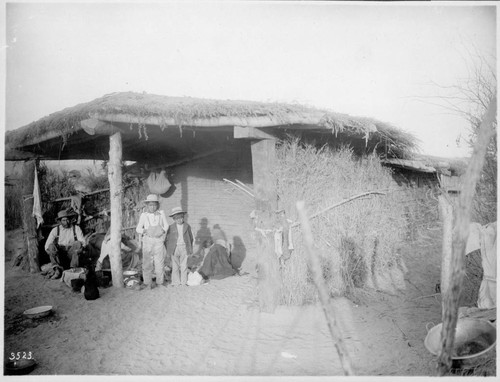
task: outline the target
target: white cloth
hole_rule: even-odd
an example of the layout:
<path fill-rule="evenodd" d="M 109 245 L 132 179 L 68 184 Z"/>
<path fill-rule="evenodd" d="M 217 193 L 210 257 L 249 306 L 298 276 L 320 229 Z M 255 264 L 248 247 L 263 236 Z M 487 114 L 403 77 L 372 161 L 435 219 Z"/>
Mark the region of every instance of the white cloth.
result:
<path fill-rule="evenodd" d="M 283 250 L 282 246 L 283 240 L 283 231 L 281 228 L 274 231 L 274 241 L 275 253 L 278 258 L 280 258 L 283 254 Z"/>
<path fill-rule="evenodd" d="M 62 276 L 60 280 L 61 282 L 65 282 L 70 288 L 71 286 L 71 280 L 75 279 L 82 278 L 81 275 L 85 274 L 85 269 L 83 268 L 74 268 L 76 269 L 72 269 L 63 271 Z"/>
<path fill-rule="evenodd" d="M 166 232 L 168 228 L 168 222 L 166 218 L 165 214 L 163 210 L 158 210 L 153 213 L 145 212 L 141 214 L 136 230 L 137 233 L 142 234 L 151 226 L 160 225 L 164 230 Z"/>
<path fill-rule="evenodd" d="M 497 226 L 496 222 L 483 226 L 482 229 L 481 252 L 483 272 L 483 279 L 480 287 L 478 301 L 478 307 L 481 309 L 488 309 L 496 307 L 496 297 L 497 287 L 496 283 L 497 251 L 496 242 Z"/>
<path fill-rule="evenodd" d="M 292 228 L 293 227 L 289 226 L 288 237 L 288 241 L 289 243 L 288 248 L 290 251 L 294 250 L 293 240 L 292 233 Z"/>
<path fill-rule="evenodd" d="M 482 226 L 477 223 L 471 223 L 469 230 L 469 236 L 466 245 L 466 254 L 478 249 L 481 249 L 481 254 L 483 273 L 483 279 L 480 286 L 478 300 L 478 308 L 483 309 L 490 309 L 496 307 L 496 288 L 497 290 L 496 280 L 497 252 L 496 243 L 497 223 L 495 222 Z"/>
<path fill-rule="evenodd" d="M 75 242 L 74 237 L 74 233 L 76 234 L 77 241 L 81 242 L 83 246 L 85 243 L 85 239 L 81 230 L 79 226 L 74 226 L 74 232 L 73 231 L 73 225 L 68 228 L 64 228 L 61 226 L 59 226 L 59 234 L 58 245 L 64 246 L 68 246 Z M 51 231 L 46 242 L 45 246 L 45 250 L 48 250 L 49 245 L 52 244 L 57 236 L 58 227 L 56 225 Z"/>
<path fill-rule="evenodd" d="M 467 254 L 473 252 L 473 251 L 481 249 L 481 234 L 482 226 L 478 223 L 470 223 L 469 228 L 469 235 L 467 239 L 465 253 Z"/>
<path fill-rule="evenodd" d="M 152 194 L 163 194 L 167 192 L 172 185 L 171 184 L 166 175 L 166 171 L 162 169 L 159 173 L 155 172 L 151 172 L 147 179 L 148 188 Z"/>
<path fill-rule="evenodd" d="M 37 224 L 37 229 L 43 222 L 41 203 L 41 193 L 39 185 L 37 171 L 36 167 L 35 165 L 34 187 L 33 192 L 34 202 L 33 207 L 32 216 L 35 217 Z"/>
<path fill-rule="evenodd" d="M 202 284 L 203 278 L 201 275 L 201 274 L 196 271 L 194 272 L 190 272 L 188 275 L 187 285 L 190 286 L 197 286 Z"/>
<path fill-rule="evenodd" d="M 178 236 L 177 235 L 177 240 L 176 244 L 179 245 L 185 245 L 186 243 L 184 242 L 183 231 L 184 224 L 178 225 L 180 224 L 176 224 L 177 228 Z"/>

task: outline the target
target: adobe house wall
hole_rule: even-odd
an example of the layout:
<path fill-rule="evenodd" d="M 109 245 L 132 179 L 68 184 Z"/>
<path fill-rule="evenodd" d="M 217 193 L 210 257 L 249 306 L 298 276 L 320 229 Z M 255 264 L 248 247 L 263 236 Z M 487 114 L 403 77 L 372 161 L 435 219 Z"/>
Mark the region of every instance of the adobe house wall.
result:
<path fill-rule="evenodd" d="M 173 177 L 176 188 L 175 192 L 168 198 L 161 198 L 160 208 L 164 210 L 168 217 L 173 207 L 180 206 L 188 212 L 186 219 L 191 226 L 195 239 L 196 247 L 201 244 L 204 238 L 212 233 L 214 224 L 218 224 L 233 248 L 234 255 L 242 265 L 243 270 L 251 271 L 255 269 L 255 256 L 251 255 L 255 248 L 250 217 L 250 213 L 255 207 L 255 202 L 251 197 L 238 190 L 222 179 L 226 178 L 232 181 L 236 179 L 252 187 L 252 165 L 250 143 L 241 150 L 218 153 L 206 158 L 191 162 L 173 169 Z M 172 218 L 167 218 L 169 223 L 173 223 Z"/>

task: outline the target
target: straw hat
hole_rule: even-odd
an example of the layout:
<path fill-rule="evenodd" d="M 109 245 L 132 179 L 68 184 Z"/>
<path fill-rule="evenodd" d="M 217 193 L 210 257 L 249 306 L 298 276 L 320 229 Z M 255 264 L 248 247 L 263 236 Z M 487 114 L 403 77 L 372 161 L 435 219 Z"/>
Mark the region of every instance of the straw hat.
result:
<path fill-rule="evenodd" d="M 170 215 L 168 216 L 171 217 L 172 217 L 178 214 L 184 214 L 187 212 L 181 209 L 183 208 L 179 207 L 175 207 L 171 209 L 173 210 L 172 211 Z"/>
<path fill-rule="evenodd" d="M 154 194 L 149 194 L 146 199 L 143 201 L 145 204 L 153 202 L 160 203 L 158 195 Z"/>
<path fill-rule="evenodd" d="M 77 215 L 71 210 L 66 209 L 58 212 L 57 220 L 59 220 L 66 217 L 68 218 L 70 217 L 74 217 Z"/>

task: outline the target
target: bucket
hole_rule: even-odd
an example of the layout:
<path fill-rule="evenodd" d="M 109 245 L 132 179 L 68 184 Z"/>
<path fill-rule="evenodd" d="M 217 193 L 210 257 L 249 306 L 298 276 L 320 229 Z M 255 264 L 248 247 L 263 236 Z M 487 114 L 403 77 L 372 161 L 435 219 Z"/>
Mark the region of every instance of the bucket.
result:
<path fill-rule="evenodd" d="M 488 352 L 495 346 L 496 340 L 496 327 L 488 321 L 475 319 L 466 318 L 457 320 L 454 344 L 451 359 L 453 360 L 472 361 Z M 438 355 L 441 349 L 441 340 L 442 322 L 429 330 L 425 339 L 424 344 L 428 351 L 434 355 Z"/>

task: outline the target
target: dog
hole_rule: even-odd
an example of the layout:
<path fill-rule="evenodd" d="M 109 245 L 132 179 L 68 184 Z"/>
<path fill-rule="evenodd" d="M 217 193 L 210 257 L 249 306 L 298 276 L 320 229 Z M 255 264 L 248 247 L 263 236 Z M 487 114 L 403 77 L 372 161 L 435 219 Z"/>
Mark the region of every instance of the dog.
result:
<path fill-rule="evenodd" d="M 98 282 L 96 274 L 94 265 L 91 263 L 86 266 L 87 270 L 84 285 L 84 296 L 86 300 L 95 300 L 99 297 Z"/>

